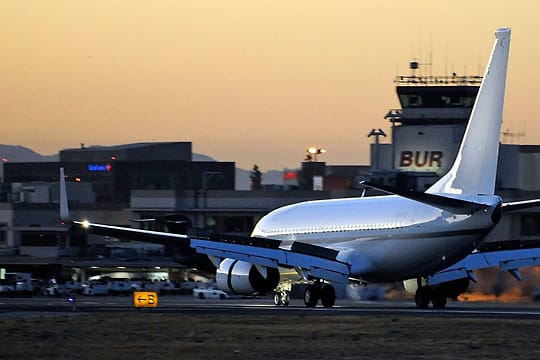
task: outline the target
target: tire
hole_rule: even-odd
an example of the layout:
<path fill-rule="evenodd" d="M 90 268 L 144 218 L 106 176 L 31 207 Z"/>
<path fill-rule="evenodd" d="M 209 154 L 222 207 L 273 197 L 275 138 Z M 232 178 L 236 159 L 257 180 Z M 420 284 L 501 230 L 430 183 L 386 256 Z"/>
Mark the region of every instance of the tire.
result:
<path fill-rule="evenodd" d="M 318 287 L 315 285 L 308 285 L 305 290 L 304 295 L 304 303 L 306 307 L 314 307 L 316 306 L 319 299 L 319 294 Z"/>
<path fill-rule="evenodd" d="M 431 290 L 429 287 L 425 286 L 423 287 L 419 287 L 416 292 L 415 295 L 415 301 L 417 308 L 423 309 L 427 309 L 429 305 L 431 294 Z"/>
<path fill-rule="evenodd" d="M 198 296 L 200 300 L 201 299 L 205 299 L 205 296 L 201 291 Z"/>
<path fill-rule="evenodd" d="M 444 289 L 439 287 L 437 287 L 433 289 L 431 296 L 431 300 L 434 308 L 437 309 L 443 309 L 446 307 L 447 299 L 446 293 Z"/>
<path fill-rule="evenodd" d="M 280 294 L 278 293 L 276 293 L 273 298 L 274 303 L 277 307 L 278 306 L 282 305 L 281 298 Z"/>
<path fill-rule="evenodd" d="M 324 307 L 329 308 L 334 306 L 336 297 L 335 290 L 333 286 L 329 284 L 324 284 L 321 290 L 321 302 Z"/>

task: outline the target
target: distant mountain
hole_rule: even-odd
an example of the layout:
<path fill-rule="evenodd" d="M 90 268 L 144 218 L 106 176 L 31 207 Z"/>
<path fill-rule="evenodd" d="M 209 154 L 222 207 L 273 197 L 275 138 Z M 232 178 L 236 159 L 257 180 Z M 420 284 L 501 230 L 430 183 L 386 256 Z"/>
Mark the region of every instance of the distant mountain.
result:
<path fill-rule="evenodd" d="M 4 145 L 0 144 L 0 157 L 10 162 L 39 162 L 54 161 L 58 161 L 58 154 L 46 156 L 40 154 L 28 148 L 18 145 Z"/>
<path fill-rule="evenodd" d="M 58 161 L 58 154 L 46 156 L 40 154 L 28 148 L 18 145 L 4 145 L 0 144 L 0 159 L 4 162 L 51 162 Z M 3 166 L 0 166 L 0 178 L 3 178 Z"/>
<path fill-rule="evenodd" d="M 2 161 L 15 162 L 51 162 L 58 161 L 59 157 L 58 154 L 46 156 L 40 154 L 26 147 L 18 145 L 4 145 L 0 144 L 0 158 Z M 236 168 L 236 177 L 235 190 L 250 190 L 250 170 Z M 282 175 L 282 171 L 271 170 L 262 173 L 262 184 L 283 184 Z M 208 156 L 202 154 L 192 153 L 192 160 L 197 162 L 204 161 L 216 161 L 216 160 Z M 3 166 L 0 166 L 0 178 L 3 178 Z"/>

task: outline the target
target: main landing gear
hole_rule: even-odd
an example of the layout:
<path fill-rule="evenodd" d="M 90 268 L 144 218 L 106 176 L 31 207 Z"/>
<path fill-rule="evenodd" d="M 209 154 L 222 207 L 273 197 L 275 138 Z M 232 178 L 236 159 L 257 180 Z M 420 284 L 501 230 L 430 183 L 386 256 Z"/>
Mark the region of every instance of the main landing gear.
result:
<path fill-rule="evenodd" d="M 470 283 L 470 278 L 461 278 L 433 285 L 429 285 L 427 279 L 423 278 L 411 279 L 404 281 L 404 287 L 407 292 L 415 295 L 415 302 L 418 308 L 423 309 L 427 309 L 431 301 L 434 309 L 442 309 L 446 307 L 447 299 L 457 299 L 459 295 L 466 291 Z"/>
<path fill-rule="evenodd" d="M 335 288 L 331 285 L 326 283 L 316 282 L 307 286 L 304 292 L 304 303 L 306 307 L 315 307 L 320 299 L 323 306 L 326 307 L 333 307 L 335 303 L 336 296 L 335 292 Z"/>
<path fill-rule="evenodd" d="M 416 290 L 415 297 L 415 301 L 417 308 L 424 309 L 428 308 L 430 301 L 435 309 L 443 309 L 446 307 L 447 299 L 447 294 L 443 286 L 421 286 Z"/>
<path fill-rule="evenodd" d="M 334 306 L 336 297 L 335 287 L 330 284 L 319 281 L 307 285 L 304 292 L 304 303 L 306 307 L 316 307 L 320 299 L 320 301 L 323 307 L 329 308 Z M 290 287 L 284 286 L 279 286 L 276 290 L 273 299 L 275 305 L 280 306 L 285 306 L 289 305 L 290 299 Z"/>

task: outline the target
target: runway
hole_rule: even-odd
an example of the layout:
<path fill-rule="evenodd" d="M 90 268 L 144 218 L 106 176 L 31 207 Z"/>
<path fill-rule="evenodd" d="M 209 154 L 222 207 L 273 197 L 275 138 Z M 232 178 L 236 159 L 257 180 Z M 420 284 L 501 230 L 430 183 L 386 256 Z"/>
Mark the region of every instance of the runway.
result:
<path fill-rule="evenodd" d="M 77 297 L 75 307 L 63 297 L 0 298 L 0 318 L 47 317 L 51 316 L 80 315 L 96 313 L 115 313 L 129 311 L 139 311 L 159 313 L 172 313 L 231 314 L 261 314 L 277 316 L 303 315 L 305 316 L 374 315 L 400 317 L 410 316 L 417 317 L 487 318 L 530 319 L 540 319 L 540 303 L 529 302 L 517 303 L 483 302 L 449 302 L 446 309 L 429 309 L 425 310 L 417 309 L 414 303 L 410 301 L 380 301 L 374 302 L 343 300 L 338 300 L 333 308 L 316 307 L 308 308 L 304 306 L 302 300 L 292 300 L 290 306 L 275 306 L 270 297 L 258 298 L 240 298 L 221 300 L 202 300 L 186 295 L 168 295 L 159 297 L 159 305 L 155 308 L 135 309 L 132 296 Z"/>

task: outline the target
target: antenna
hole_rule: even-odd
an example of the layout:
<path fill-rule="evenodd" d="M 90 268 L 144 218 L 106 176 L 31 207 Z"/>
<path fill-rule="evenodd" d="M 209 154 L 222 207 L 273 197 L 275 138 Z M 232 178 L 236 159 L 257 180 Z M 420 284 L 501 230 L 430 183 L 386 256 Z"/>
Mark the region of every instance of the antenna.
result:
<path fill-rule="evenodd" d="M 432 77 L 433 75 L 433 59 L 432 48 L 433 50 L 432 41 L 432 32 L 430 32 L 429 37 L 430 37 L 429 42 L 428 49 L 423 49 L 422 38 L 422 34 L 420 31 L 418 34 L 418 52 L 417 56 L 412 55 L 414 60 L 410 62 L 410 69 L 413 70 L 412 75 L 413 76 L 419 75 L 417 76 L 421 77 L 425 77 L 423 76 Z M 420 63 L 417 59 L 428 59 L 428 62 L 424 63 Z M 423 66 L 429 66 L 428 70 L 424 72 Z M 422 64 L 422 68 L 418 67 Z M 423 53 L 424 50 L 427 53 Z M 415 74 L 417 70 L 418 74 Z"/>
<path fill-rule="evenodd" d="M 429 55 L 430 70 L 429 74 L 431 78 L 433 75 L 433 38 L 432 31 L 430 31 L 430 43 L 429 48 L 430 46 Z"/>

